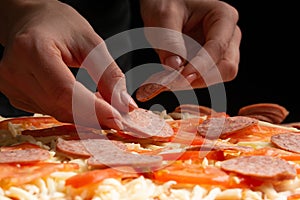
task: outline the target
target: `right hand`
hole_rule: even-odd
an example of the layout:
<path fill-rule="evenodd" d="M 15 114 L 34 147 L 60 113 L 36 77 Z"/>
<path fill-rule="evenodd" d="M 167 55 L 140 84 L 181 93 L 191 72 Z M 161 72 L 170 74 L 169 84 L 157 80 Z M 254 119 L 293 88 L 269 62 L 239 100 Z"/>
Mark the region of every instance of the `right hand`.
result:
<path fill-rule="evenodd" d="M 8 97 L 12 105 L 18 108 L 26 111 L 50 115 L 63 122 L 74 122 L 74 112 L 80 113 L 80 125 L 96 126 L 101 125 L 101 127 L 117 129 L 118 130 L 122 128 L 121 117 L 119 111 L 127 112 L 137 106 L 131 97 L 127 92 L 124 74 L 113 60 L 105 46 L 104 42 L 94 31 L 88 22 L 77 12 L 71 7 L 56 0 L 39 1 L 21 0 L 10 1 L 3 0 L 3 4 L 8 8 L 9 21 L 9 25 L 1 24 L 0 25 L 6 29 L 0 34 L 0 40 L 5 49 L 0 65 L 0 91 Z M 101 51 L 102 55 L 97 56 L 101 63 L 94 63 L 85 67 L 92 77 L 98 84 L 98 94 L 94 94 L 77 81 L 67 66 L 79 67 L 90 52 L 99 44 L 102 46 Z M 90 111 L 91 104 L 95 112 L 96 118 L 90 117 L 94 115 Z M 72 102 L 76 101 L 76 111 L 73 111 Z M 100 72 L 103 72 L 100 81 L 98 76 Z M 109 67 L 104 71 L 105 64 Z M 91 72 L 99 73 L 93 75 Z"/>

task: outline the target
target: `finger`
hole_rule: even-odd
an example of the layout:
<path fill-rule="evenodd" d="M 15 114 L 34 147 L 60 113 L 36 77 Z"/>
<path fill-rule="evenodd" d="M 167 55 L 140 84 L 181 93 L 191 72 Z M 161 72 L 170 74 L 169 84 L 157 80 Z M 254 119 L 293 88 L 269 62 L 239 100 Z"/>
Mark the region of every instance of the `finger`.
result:
<path fill-rule="evenodd" d="M 82 65 L 86 68 L 88 72 L 96 83 L 98 83 L 98 90 L 102 97 L 114 107 L 123 112 L 127 112 L 133 109 L 138 107 L 134 100 L 127 92 L 125 76 L 121 70 L 111 56 L 108 51 L 104 42 L 102 42 L 91 51 L 88 55 L 84 61 Z"/>
<path fill-rule="evenodd" d="M 158 12 L 153 15 L 153 12 L 143 15 L 144 25 L 146 27 L 154 27 L 152 28 L 145 28 L 145 33 L 146 37 L 150 43 L 157 52 L 161 62 L 163 64 L 176 69 L 183 65 L 184 59 L 182 58 L 186 58 L 186 51 L 184 43 L 184 39 L 182 34 L 182 30 L 185 18 L 185 8 L 181 1 L 169 1 L 165 2 L 160 2 L 159 8 L 151 9 Z M 156 3 L 153 1 L 147 1 L 150 2 L 150 6 Z M 150 8 L 144 8 L 146 11 Z M 153 28 L 155 27 L 161 27 L 159 28 Z M 152 14 L 151 16 L 148 15 Z"/>
<path fill-rule="evenodd" d="M 74 76 L 62 60 L 58 53 L 55 57 L 54 55 L 51 60 L 41 57 L 39 61 L 45 64 L 39 68 L 33 68 L 35 77 L 38 82 L 45 92 L 40 99 L 44 99 L 40 103 L 46 114 L 53 116 L 61 121 L 69 122 L 73 122 L 81 125 L 97 127 L 100 123 L 100 128 L 105 127 L 113 128 L 118 130 L 122 128 L 121 120 L 120 114 L 111 106 L 105 101 L 96 97 L 93 93 L 86 88 L 80 83 L 76 81 Z M 48 68 L 49 73 L 46 73 Z"/>
<path fill-rule="evenodd" d="M 190 62 L 185 68 L 183 74 L 186 76 L 193 73 L 197 73 L 198 75 L 205 74 L 209 71 L 214 67 L 216 62 L 217 64 L 222 58 L 223 60 L 224 55 L 227 50 L 236 28 L 236 24 L 238 19 L 238 14 L 234 8 L 226 4 L 222 4 L 224 9 L 219 9 L 217 14 L 215 13 L 210 15 L 211 17 L 204 21 L 206 40 L 203 46 L 194 58 Z"/>
<path fill-rule="evenodd" d="M 224 58 L 220 60 L 220 62 L 203 76 L 204 77 L 199 77 L 193 82 L 192 83 L 192 87 L 197 88 L 202 88 L 218 83 L 222 82 L 226 82 L 232 80 L 236 77 L 238 70 L 238 66 L 240 58 L 240 52 L 238 47 L 239 47 L 241 40 L 241 32 L 238 26 L 236 29 L 227 50 L 224 55 Z"/>

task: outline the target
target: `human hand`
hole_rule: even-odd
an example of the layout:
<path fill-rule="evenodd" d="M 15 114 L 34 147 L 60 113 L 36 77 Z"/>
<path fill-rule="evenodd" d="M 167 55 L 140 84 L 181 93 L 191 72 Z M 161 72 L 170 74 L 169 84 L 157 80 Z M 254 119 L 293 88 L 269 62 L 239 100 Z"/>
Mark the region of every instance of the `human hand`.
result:
<path fill-rule="evenodd" d="M 0 7 L 7 9 L 0 12 L 7 21 L 4 22 L 0 20 L 0 24 L 3 28 L 0 34 L 0 40 L 5 48 L 3 58 L 0 63 L 0 91 L 8 97 L 12 105 L 26 111 L 50 115 L 63 122 L 74 122 L 74 114 L 79 114 L 79 121 L 81 125 L 95 126 L 99 124 L 103 127 L 118 129 L 122 128 L 120 111 L 125 112 L 137 106 L 127 92 L 124 75 L 112 58 L 105 46 L 104 42 L 94 31 L 87 21 L 71 7 L 56 0 L 41 1 L 3 0 Z M 101 47 L 97 51 L 97 61 L 89 60 L 84 66 L 98 85 L 98 93 L 94 94 L 77 81 L 67 66 L 80 67 L 88 55 L 97 45 Z M 95 111 L 95 116 L 90 112 Z"/>
<path fill-rule="evenodd" d="M 234 79 L 237 75 L 240 56 L 239 51 L 239 47 L 241 39 L 241 31 L 237 25 L 238 17 L 238 13 L 236 9 L 222 1 L 212 0 L 140 0 L 141 6 L 141 13 L 145 27 L 157 27 L 166 28 L 159 31 L 146 30 L 145 34 L 149 41 L 156 49 L 162 64 L 177 69 L 184 64 L 182 74 L 185 79 L 189 86 L 179 86 L 180 82 L 177 82 L 176 87 L 172 87 L 173 90 L 188 89 L 192 86 L 194 88 L 203 88 L 216 83 L 229 81 Z M 194 43 L 199 43 L 198 48 Z"/>

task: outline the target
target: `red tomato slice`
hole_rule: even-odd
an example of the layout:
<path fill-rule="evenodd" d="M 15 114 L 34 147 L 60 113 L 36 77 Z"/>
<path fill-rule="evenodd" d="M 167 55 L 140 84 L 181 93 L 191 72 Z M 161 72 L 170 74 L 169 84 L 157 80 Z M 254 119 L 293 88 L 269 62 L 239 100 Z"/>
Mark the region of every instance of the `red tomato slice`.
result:
<path fill-rule="evenodd" d="M 114 178 L 118 179 L 132 177 L 137 177 L 138 175 L 139 174 L 135 173 L 133 169 L 130 169 L 124 168 L 124 171 L 115 169 L 113 168 L 107 168 L 105 169 L 98 169 L 90 171 L 85 172 L 71 177 L 67 179 L 65 185 L 67 186 L 71 186 L 74 188 L 79 188 L 91 185 L 92 184 L 98 183 L 102 181 L 107 178 Z"/>
<path fill-rule="evenodd" d="M 79 168 L 78 164 L 72 163 L 37 163 L 39 164 L 20 166 L 18 165 L 0 164 L 0 186 L 4 188 L 7 188 L 11 186 L 20 186 L 20 185 L 28 183 L 37 179 L 49 175 L 53 172 L 58 171 L 71 171 L 78 170 Z"/>
<path fill-rule="evenodd" d="M 193 164 L 184 163 L 180 161 L 177 161 L 162 169 L 152 173 L 155 180 L 161 182 L 165 182 L 173 180 L 180 184 L 196 184 L 209 187 L 213 186 L 217 186 L 223 188 L 247 188 L 260 185 L 262 181 L 253 180 L 250 178 L 243 177 L 239 177 L 241 182 L 236 182 L 231 175 L 217 167 L 212 166 L 208 166 L 204 167 L 200 164 L 191 163 Z"/>
<path fill-rule="evenodd" d="M 224 153 L 221 151 L 210 151 L 204 154 L 202 154 L 198 151 L 185 151 L 185 152 L 167 153 L 158 154 L 163 157 L 163 160 L 190 160 L 188 159 L 195 160 L 203 160 L 204 158 L 205 157 L 210 160 L 214 160 L 219 161 L 225 160 Z"/>
<path fill-rule="evenodd" d="M 276 134 L 282 133 L 286 132 L 286 129 L 277 127 L 272 127 L 256 124 L 249 127 L 233 133 L 227 136 L 227 138 L 231 138 L 232 142 L 254 141 L 264 141 L 268 142 L 270 139 L 270 137 Z"/>

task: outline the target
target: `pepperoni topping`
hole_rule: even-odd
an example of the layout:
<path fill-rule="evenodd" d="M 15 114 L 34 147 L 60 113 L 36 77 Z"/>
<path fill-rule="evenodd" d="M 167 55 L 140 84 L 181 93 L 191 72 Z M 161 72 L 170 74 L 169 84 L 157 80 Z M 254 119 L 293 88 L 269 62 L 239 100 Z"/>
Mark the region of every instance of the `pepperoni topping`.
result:
<path fill-rule="evenodd" d="M 175 108 L 174 112 L 183 113 L 189 113 L 197 116 L 200 115 L 200 116 L 207 115 L 211 115 L 217 112 L 214 109 L 204 106 L 192 104 L 182 104 Z"/>
<path fill-rule="evenodd" d="M 88 159 L 88 165 L 94 168 L 114 167 L 121 166 L 131 166 L 136 168 L 140 168 L 142 170 L 149 170 L 149 168 L 156 168 L 160 166 L 161 166 L 162 161 L 162 157 L 161 156 L 153 155 L 142 155 L 121 151 L 112 151 L 110 152 L 105 152 L 98 154 L 95 158 L 95 156 Z"/>
<path fill-rule="evenodd" d="M 243 156 L 223 161 L 221 164 L 221 168 L 226 171 L 228 171 L 258 179 L 261 179 L 271 181 L 278 181 L 295 178 L 297 174 L 295 167 L 290 164 L 286 161 L 282 159 L 276 157 L 266 156 Z"/>
<path fill-rule="evenodd" d="M 117 141 L 101 139 L 95 139 L 75 140 L 65 140 L 61 138 L 58 138 L 56 146 L 57 151 L 72 157 L 76 157 L 87 158 L 97 154 L 97 153 L 105 151 L 109 154 L 109 151 L 113 148 L 118 148 L 124 150 L 126 149 L 126 145 L 121 142 Z"/>
<path fill-rule="evenodd" d="M 271 142 L 278 147 L 284 150 L 291 151 L 291 152 L 300 153 L 300 142 L 299 144 L 300 139 L 300 135 L 295 133 L 280 133 L 282 134 L 273 135 L 271 138 Z"/>
<path fill-rule="evenodd" d="M 238 112 L 238 115 L 245 116 L 253 117 L 260 120 L 265 121 L 276 124 L 279 124 L 284 121 L 284 120 L 287 116 L 289 113 L 286 109 L 286 108 L 280 105 L 272 103 L 256 103 L 258 104 L 254 104 L 242 107 Z"/>
<path fill-rule="evenodd" d="M 246 128 L 250 126 L 258 123 L 258 120 L 249 117 L 239 116 L 234 116 L 236 117 L 216 118 L 209 118 L 203 121 L 203 123 L 198 126 L 197 129 L 198 133 L 203 136 L 211 139 L 224 138 L 230 134 L 234 132 L 239 131 Z"/>
<path fill-rule="evenodd" d="M 126 151 L 126 145 L 121 142 L 117 141 L 101 139 L 72 140 L 64 140 L 59 137 L 56 147 L 58 151 L 73 157 L 77 157 L 88 158 L 88 165 L 94 168 L 100 168 L 122 166 L 130 166 L 138 168 L 145 167 L 156 167 L 160 166 L 162 161 L 162 157 L 160 156 L 144 155 L 134 154 Z"/>
<path fill-rule="evenodd" d="M 153 98 L 162 92 L 170 90 L 172 88 L 172 84 L 179 78 L 183 69 L 183 67 L 181 67 L 178 71 L 174 70 L 171 72 L 170 70 L 166 70 L 156 73 L 151 76 L 145 81 L 141 87 L 139 87 L 136 93 L 136 97 L 138 101 L 144 102 L 149 100 Z"/>
<path fill-rule="evenodd" d="M 128 113 L 123 115 L 123 122 L 125 133 L 131 136 L 138 138 L 149 138 L 153 137 L 160 138 L 168 138 L 172 136 L 173 136 L 173 130 L 169 124 L 165 122 L 165 120 L 161 118 L 161 117 L 151 111 L 140 108 L 138 108 Z"/>
<path fill-rule="evenodd" d="M 9 163 L 20 164 L 28 164 L 46 160 L 50 158 L 50 154 L 49 154 L 48 150 L 43 149 L 39 148 L 29 148 L 27 149 L 20 149 L 8 150 L 0 151 L 0 163 L 4 163 L 9 164 Z"/>

